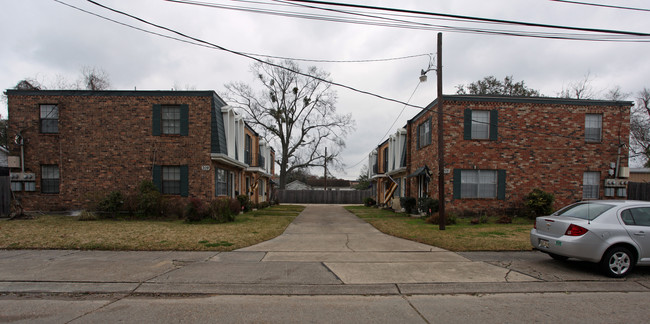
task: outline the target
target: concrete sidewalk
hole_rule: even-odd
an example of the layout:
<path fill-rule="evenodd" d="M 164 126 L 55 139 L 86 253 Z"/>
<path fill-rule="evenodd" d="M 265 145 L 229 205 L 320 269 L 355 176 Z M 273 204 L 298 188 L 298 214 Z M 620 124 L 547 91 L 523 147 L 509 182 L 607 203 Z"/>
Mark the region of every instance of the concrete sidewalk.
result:
<path fill-rule="evenodd" d="M 471 260 L 461 255 L 434 247 L 385 235 L 339 206 L 313 205 L 307 207 L 279 237 L 257 245 L 231 252 L 131 252 L 40 250 L 0 250 L 0 293 L 91 294 L 168 294 L 173 295 L 196 294 L 269 295 L 399 295 L 475 293 L 548 292 L 648 291 L 650 287 L 647 280 L 633 281 L 618 280 L 550 281 L 534 272 L 518 271 L 500 263 Z M 520 264 L 519 269 L 528 269 Z"/>

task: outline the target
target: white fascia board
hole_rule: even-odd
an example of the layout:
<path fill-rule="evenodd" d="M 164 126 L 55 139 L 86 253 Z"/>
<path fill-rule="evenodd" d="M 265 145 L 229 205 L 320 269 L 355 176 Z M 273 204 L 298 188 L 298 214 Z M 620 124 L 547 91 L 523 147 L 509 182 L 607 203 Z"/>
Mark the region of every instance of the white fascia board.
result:
<path fill-rule="evenodd" d="M 232 166 L 243 169 L 248 168 L 248 165 L 242 162 L 221 153 L 211 153 L 211 159 L 214 161 L 222 163 L 227 165 Z"/>

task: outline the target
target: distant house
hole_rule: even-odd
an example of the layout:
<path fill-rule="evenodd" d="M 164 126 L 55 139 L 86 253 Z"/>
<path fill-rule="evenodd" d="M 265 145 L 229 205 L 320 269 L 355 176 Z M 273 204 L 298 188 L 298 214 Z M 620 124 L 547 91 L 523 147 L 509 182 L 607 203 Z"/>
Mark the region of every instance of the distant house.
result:
<path fill-rule="evenodd" d="M 319 179 L 308 179 L 306 183 L 313 190 L 326 190 L 324 189 L 331 190 L 355 190 L 352 188 L 349 180 L 337 179 L 328 179 L 326 180 L 321 178 Z"/>
<path fill-rule="evenodd" d="M 285 190 L 312 190 L 312 187 L 298 180 L 295 180 L 289 183 L 285 186 Z"/>
<path fill-rule="evenodd" d="M 443 127 L 445 163 L 444 174 L 446 205 L 449 212 L 474 212 L 486 210 L 514 208 L 521 206 L 525 195 L 537 188 L 555 194 L 556 208 L 577 200 L 625 197 L 624 183 L 628 161 L 627 154 L 619 154 L 619 148 L 629 145 L 629 112 L 633 102 L 625 101 L 581 100 L 559 98 L 446 95 L 444 101 Z M 411 119 L 393 135 L 370 153 L 368 169 L 378 203 L 395 206 L 396 198 L 401 196 L 438 198 L 438 142 L 436 100 Z"/>
<path fill-rule="evenodd" d="M 650 182 L 650 168 L 630 168 L 629 181 L 632 182 Z"/>
<path fill-rule="evenodd" d="M 209 200 L 219 197 L 235 197 L 239 194 L 248 194 L 253 202 L 267 201 L 270 197 L 271 177 L 274 172 L 274 152 L 269 145 L 247 126 L 240 115 L 213 91 L 105 91 L 47 90 L 7 90 L 10 134 L 21 133 L 24 139 L 24 172 L 12 185 L 26 210 L 54 210 L 82 208 L 91 193 L 104 193 L 116 190 L 126 192 L 135 190 L 142 180 L 152 181 L 164 195 L 171 197 L 194 197 Z M 10 148 L 12 156 L 20 156 L 20 147 L 14 144 Z"/>

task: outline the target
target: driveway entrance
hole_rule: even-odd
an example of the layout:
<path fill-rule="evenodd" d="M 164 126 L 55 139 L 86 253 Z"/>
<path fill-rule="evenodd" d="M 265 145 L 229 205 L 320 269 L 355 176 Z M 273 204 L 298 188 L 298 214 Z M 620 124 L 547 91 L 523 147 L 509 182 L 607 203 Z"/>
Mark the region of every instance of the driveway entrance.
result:
<path fill-rule="evenodd" d="M 298 262 L 317 263 L 327 268 L 344 284 L 411 283 L 457 282 L 490 282 L 537 281 L 533 278 L 482 262 L 473 262 L 455 253 L 431 246 L 394 237 L 381 233 L 369 224 L 337 205 L 310 205 L 292 222 L 280 237 L 233 252 L 265 252 L 260 262 Z"/>

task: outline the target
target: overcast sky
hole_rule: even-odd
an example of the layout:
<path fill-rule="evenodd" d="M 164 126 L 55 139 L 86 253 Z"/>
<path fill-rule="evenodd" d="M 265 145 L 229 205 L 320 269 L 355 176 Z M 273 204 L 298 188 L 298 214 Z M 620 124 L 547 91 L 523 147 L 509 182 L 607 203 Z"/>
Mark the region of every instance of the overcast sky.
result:
<path fill-rule="evenodd" d="M 176 41 L 129 28 L 80 11 L 52 0 L 3 1 L 0 12 L 0 28 L 3 32 L 0 50 L 0 88 L 9 89 L 22 79 L 32 78 L 49 87 L 64 79 L 71 83 L 78 79 L 82 66 L 94 66 L 108 72 L 113 89 L 166 90 L 173 88 L 224 91 L 224 83 L 239 81 L 256 84 L 250 70 L 251 60 L 225 52 Z M 436 52 L 436 30 L 422 30 L 310 20 L 168 2 L 159 0 L 119 1 L 98 1 L 102 4 L 236 51 L 296 58 L 343 61 L 395 58 Z M 596 95 L 604 98 L 608 89 L 618 86 L 633 100 L 637 92 L 650 85 L 649 42 L 605 42 L 489 35 L 445 30 L 443 34 L 443 85 L 445 94 L 454 94 L 458 84 L 465 84 L 492 75 L 500 79 L 509 75 L 548 96 L 557 96 L 561 90 L 590 74 Z M 423 0 L 357 1 L 353 3 L 458 15 L 546 24 L 650 33 L 650 11 L 616 9 L 545 0 Z M 417 108 L 406 107 L 398 119 L 404 105 L 338 88 L 338 113 L 351 113 L 356 121 L 356 129 L 347 139 L 347 146 L 340 157 L 349 167 L 335 176 L 355 180 L 372 149 L 419 112 Z M 419 70 L 428 68 L 429 57 L 425 55 L 412 58 L 368 63 L 299 63 L 305 68 L 312 65 L 329 72 L 333 81 L 405 102 L 418 85 Z M 575 33 L 567 30 L 470 23 L 436 19 L 417 19 L 422 23 L 481 29 L 498 29 L 518 32 Z M 148 30 L 169 34 L 81 0 L 59 0 L 70 5 Z M 424 107 L 436 97 L 435 73 L 429 72 L 429 81 L 420 85 L 410 103 Z M 240 1 L 204 0 L 221 5 L 253 7 L 267 9 L 301 11 L 295 7 L 262 6 Z M 648 1 L 583 0 L 587 2 L 650 9 Z M 305 13 L 334 14 L 315 10 L 301 10 Z M 414 17 L 393 17 L 416 22 Z M 8 115 L 4 102 L 0 114 Z"/>

